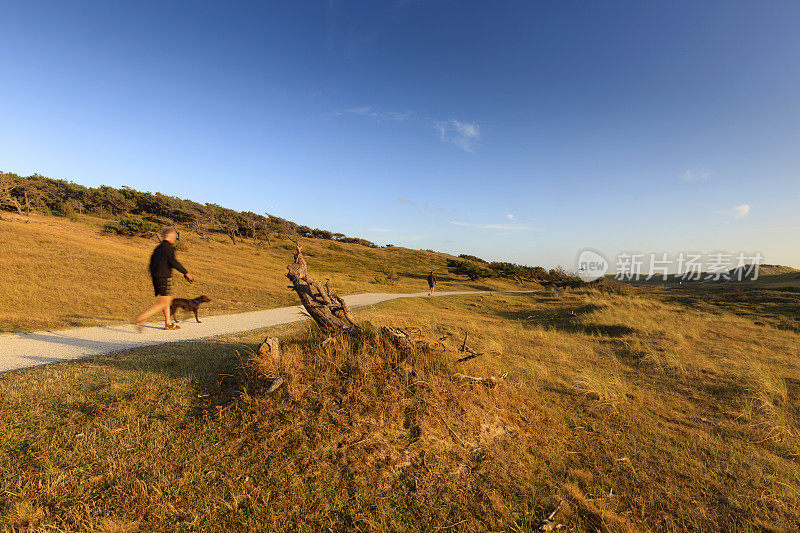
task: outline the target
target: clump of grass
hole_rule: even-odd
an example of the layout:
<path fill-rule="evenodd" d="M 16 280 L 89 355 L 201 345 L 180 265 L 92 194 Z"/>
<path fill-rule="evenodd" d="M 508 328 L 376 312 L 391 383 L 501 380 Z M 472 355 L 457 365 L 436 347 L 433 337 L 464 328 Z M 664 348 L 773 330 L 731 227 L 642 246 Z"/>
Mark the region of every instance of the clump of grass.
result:
<path fill-rule="evenodd" d="M 626 385 L 622 377 L 615 372 L 592 366 L 581 371 L 575 381 L 575 385 L 579 391 L 588 397 L 598 400 L 602 403 L 614 405 L 619 403 L 625 399 Z"/>
<path fill-rule="evenodd" d="M 356 483 L 365 506 L 376 505 L 369 500 L 375 489 L 398 492 L 388 500 L 421 513 L 413 527 L 427 529 L 441 523 L 471 523 L 469 530 L 497 529 L 512 518 L 506 501 L 525 491 L 526 476 L 511 476 L 510 471 L 520 471 L 532 452 L 531 441 L 511 441 L 511 435 L 527 434 L 510 420 L 517 392 L 509 385 L 501 382 L 496 389 L 454 382 L 455 363 L 451 353 L 441 351 L 401 353 L 369 326 L 363 338 L 336 337 L 322 345 L 326 337 L 313 328 L 285 341 L 280 362 L 253 352 L 245 366 L 248 391 L 259 391 L 278 373 L 285 385 L 274 394 L 277 404 L 271 410 L 293 413 L 290 423 L 276 422 L 282 433 L 296 443 L 296 457 L 315 471 L 334 472 L 346 466 L 348 480 L 328 479 L 326 484 Z M 458 489 L 448 481 L 447 472 L 460 472 L 459 478 L 471 486 L 469 502 L 451 492 Z M 438 494 L 451 494 L 450 501 L 439 508 L 420 506 L 421 498 L 431 498 Z M 473 472 L 490 451 L 495 472 L 489 477 Z M 357 504 L 350 511 L 358 525 L 368 509 Z M 400 521 L 377 529 L 406 529 L 412 524 Z M 287 504 L 296 505 L 299 495 L 291 495 Z M 308 479 L 309 471 L 304 467 L 301 475 Z M 317 520 L 312 511 L 308 519 Z"/>
<path fill-rule="evenodd" d="M 786 404 L 788 400 L 788 393 L 786 381 L 767 369 L 764 365 L 756 363 L 753 366 L 753 371 L 752 376 L 755 383 L 755 392 L 765 404 Z"/>
<path fill-rule="evenodd" d="M 392 283 L 396 283 L 399 279 L 399 276 L 397 270 L 393 267 L 387 267 L 389 268 L 385 268 L 384 273 L 385 275 L 387 280 Z"/>
<path fill-rule="evenodd" d="M 642 359 L 666 374 L 673 374 L 683 376 L 687 375 L 689 366 L 686 358 L 677 348 L 670 346 L 665 348 L 660 346 L 648 346 L 642 350 L 643 355 Z"/>
<path fill-rule="evenodd" d="M 753 363 L 751 373 L 751 396 L 753 404 L 747 410 L 753 419 L 760 418 L 752 416 L 753 411 L 761 415 L 759 423 L 766 428 L 768 436 L 780 441 L 786 438 L 793 438 L 796 433 L 793 426 L 789 409 L 789 401 L 787 385 L 785 379 L 779 377 L 760 363 Z"/>
<path fill-rule="evenodd" d="M 16 527 L 33 530 L 42 520 L 45 516 L 44 509 L 27 501 L 21 501 L 13 504 L 7 512 L 5 517 L 8 524 Z"/>

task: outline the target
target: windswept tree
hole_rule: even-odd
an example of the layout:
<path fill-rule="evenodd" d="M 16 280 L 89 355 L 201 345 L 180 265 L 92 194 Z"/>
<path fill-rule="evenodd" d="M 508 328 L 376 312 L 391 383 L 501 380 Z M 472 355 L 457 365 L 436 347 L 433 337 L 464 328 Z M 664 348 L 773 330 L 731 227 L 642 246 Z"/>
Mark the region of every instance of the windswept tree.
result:
<path fill-rule="evenodd" d="M 485 260 L 479 257 L 473 255 L 467 254 L 460 254 L 458 257 L 465 260 L 471 261 L 477 263 L 486 264 L 489 263 Z"/>
<path fill-rule="evenodd" d="M 22 191 L 26 214 L 30 216 L 31 211 L 44 207 L 45 211 L 47 210 L 46 203 L 43 201 L 47 193 L 40 187 L 37 187 L 35 183 L 30 180 L 25 180 L 22 187 Z M 39 177 L 37 173 L 36 177 Z"/>
<path fill-rule="evenodd" d="M 133 210 L 136 205 L 135 200 L 123 194 L 123 192 L 115 188 L 103 185 L 99 188 L 97 196 L 101 207 L 105 207 L 114 215 L 123 215 L 128 214 Z"/>
<path fill-rule="evenodd" d="M 221 213 L 219 220 L 222 229 L 229 237 L 234 245 L 238 245 L 237 237 L 240 237 L 240 227 L 239 222 L 235 214 L 226 210 Z"/>
<path fill-rule="evenodd" d="M 475 281 L 487 278 L 491 278 L 495 275 L 494 271 L 486 267 L 470 261 L 451 259 L 447 259 L 447 268 L 450 273 L 467 276 L 470 280 Z"/>
<path fill-rule="evenodd" d="M 248 212 L 242 213 L 213 204 L 204 204 L 164 194 L 138 191 L 129 187 L 116 188 L 108 186 L 88 187 L 64 180 L 53 179 L 37 174 L 23 177 L 12 173 L 0 172 L 0 210 L 11 210 L 23 215 L 26 211 L 61 216 L 73 216 L 84 213 L 118 221 L 124 218 L 140 220 L 159 225 L 176 224 L 184 225 L 207 241 L 212 233 L 225 233 L 233 243 L 238 243 L 242 237 L 251 238 L 258 247 L 265 240 L 269 246 L 273 235 L 297 235 L 308 238 L 333 239 L 343 242 L 351 242 L 370 247 L 376 247 L 371 242 L 320 229 L 313 229 L 267 213 L 263 215 Z"/>
<path fill-rule="evenodd" d="M 18 214 L 23 215 L 22 206 L 15 195 L 15 193 L 21 186 L 19 178 L 15 175 L 8 173 L 0 172 L 0 208 L 11 209 L 16 210 Z"/>
<path fill-rule="evenodd" d="M 207 233 L 210 222 L 208 216 L 204 213 L 199 212 L 194 214 L 191 220 L 191 227 L 193 231 L 205 241 L 210 241 Z"/>
<path fill-rule="evenodd" d="M 263 240 L 267 240 L 267 246 L 271 245 L 264 217 L 251 212 L 245 212 L 241 214 L 245 224 L 245 228 L 248 235 L 253 241 L 255 246 L 259 247 L 263 244 Z"/>

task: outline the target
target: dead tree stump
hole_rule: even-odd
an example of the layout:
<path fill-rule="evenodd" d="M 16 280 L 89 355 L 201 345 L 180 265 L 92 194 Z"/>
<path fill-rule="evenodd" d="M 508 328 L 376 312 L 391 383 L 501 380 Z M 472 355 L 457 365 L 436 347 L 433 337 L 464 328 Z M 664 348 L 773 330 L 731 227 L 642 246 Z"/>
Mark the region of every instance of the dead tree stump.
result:
<path fill-rule="evenodd" d="M 300 244 L 295 242 L 296 248 L 294 262 L 288 265 L 286 277 L 292 282 L 292 289 L 296 292 L 308 314 L 325 333 L 330 335 L 343 334 L 353 337 L 359 338 L 363 337 L 365 332 L 361 326 L 357 325 L 351 311 L 344 300 L 331 290 L 329 282 L 323 284 L 308 275 L 307 265 L 302 253 Z M 414 350 L 433 350 L 436 345 L 423 340 L 413 340 L 410 334 L 399 328 L 387 326 L 379 326 L 378 331 L 381 336 L 387 339 L 402 352 L 408 353 Z"/>

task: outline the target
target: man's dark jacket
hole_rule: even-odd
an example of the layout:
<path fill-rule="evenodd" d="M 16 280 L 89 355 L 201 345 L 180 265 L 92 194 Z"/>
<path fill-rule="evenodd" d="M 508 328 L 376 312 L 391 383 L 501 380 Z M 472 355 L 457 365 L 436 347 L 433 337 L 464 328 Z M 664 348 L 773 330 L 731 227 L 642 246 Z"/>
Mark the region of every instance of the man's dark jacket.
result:
<path fill-rule="evenodd" d="M 150 273 L 153 278 L 167 278 L 171 277 L 173 268 L 185 275 L 188 271 L 175 257 L 175 247 L 168 241 L 164 240 L 154 249 L 150 262 Z"/>

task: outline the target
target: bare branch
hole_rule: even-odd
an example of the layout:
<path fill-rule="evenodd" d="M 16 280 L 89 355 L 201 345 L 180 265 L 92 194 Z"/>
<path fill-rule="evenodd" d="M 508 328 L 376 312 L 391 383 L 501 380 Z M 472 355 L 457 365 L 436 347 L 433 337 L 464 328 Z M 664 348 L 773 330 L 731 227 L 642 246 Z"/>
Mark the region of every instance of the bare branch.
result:
<path fill-rule="evenodd" d="M 329 334 L 341 333 L 357 337 L 364 335 L 364 329 L 356 324 L 354 316 L 346 302 L 331 289 L 329 280 L 324 284 L 308 275 L 307 264 L 303 256 L 299 241 L 289 237 L 296 245 L 294 262 L 288 265 L 286 275 L 292 283 L 292 288 L 298 295 L 306 311 L 322 330 Z M 414 340 L 409 333 L 400 328 L 389 326 L 379 326 L 378 331 L 381 336 L 393 344 L 399 350 L 407 354 L 416 350 L 431 351 L 435 349 L 437 345 L 423 340 Z"/>

